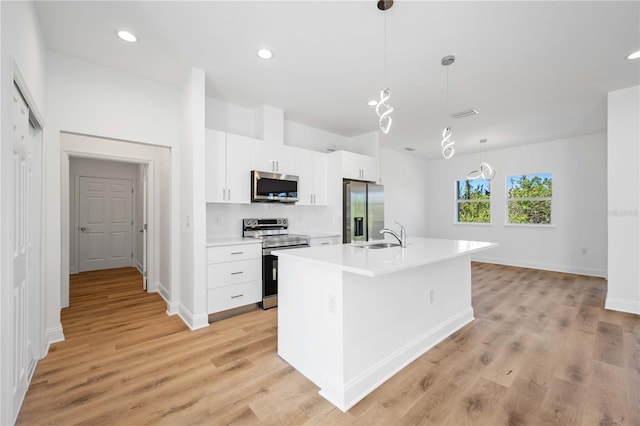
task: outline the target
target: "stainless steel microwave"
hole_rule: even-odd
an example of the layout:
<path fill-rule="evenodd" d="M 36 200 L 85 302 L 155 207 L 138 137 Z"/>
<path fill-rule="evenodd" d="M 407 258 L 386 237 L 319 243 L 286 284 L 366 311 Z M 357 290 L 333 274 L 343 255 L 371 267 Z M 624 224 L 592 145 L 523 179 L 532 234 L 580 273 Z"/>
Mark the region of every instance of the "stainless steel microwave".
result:
<path fill-rule="evenodd" d="M 278 173 L 255 171 L 251 171 L 251 202 L 270 202 L 293 203 L 298 202 L 298 176 Z"/>

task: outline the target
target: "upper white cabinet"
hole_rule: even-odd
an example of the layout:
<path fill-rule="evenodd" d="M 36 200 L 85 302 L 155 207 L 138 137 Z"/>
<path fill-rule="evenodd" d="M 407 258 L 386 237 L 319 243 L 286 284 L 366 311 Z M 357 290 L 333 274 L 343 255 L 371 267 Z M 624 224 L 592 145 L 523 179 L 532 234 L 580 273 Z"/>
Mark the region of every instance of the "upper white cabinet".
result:
<path fill-rule="evenodd" d="M 340 154 L 341 158 L 343 178 L 361 180 L 373 182 L 376 182 L 378 178 L 377 167 L 377 162 L 375 157 L 344 151 L 341 151 Z"/>
<path fill-rule="evenodd" d="M 254 170 L 295 175 L 296 171 L 295 161 L 295 157 L 297 149 L 293 147 L 281 144 L 276 144 L 258 140 L 253 141 L 251 155 L 251 169 Z"/>
<path fill-rule="evenodd" d="M 296 173 L 299 177 L 298 186 L 298 205 L 327 205 L 327 155 L 319 152 L 302 149 L 296 149 Z"/>
<path fill-rule="evenodd" d="M 246 204 L 250 203 L 250 177 L 251 159 L 249 155 L 254 139 L 209 129 L 205 129 L 206 139 L 205 154 L 206 184 L 206 201 L 220 203 L 237 203 Z"/>

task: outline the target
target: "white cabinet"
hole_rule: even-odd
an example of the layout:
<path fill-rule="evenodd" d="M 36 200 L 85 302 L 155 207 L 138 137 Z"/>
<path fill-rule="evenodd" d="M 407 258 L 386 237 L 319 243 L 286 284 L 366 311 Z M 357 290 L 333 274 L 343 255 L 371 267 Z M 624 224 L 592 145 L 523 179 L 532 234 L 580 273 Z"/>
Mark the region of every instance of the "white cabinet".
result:
<path fill-rule="evenodd" d="M 310 240 L 310 245 L 311 247 L 315 247 L 327 245 L 331 245 L 340 244 L 340 238 L 337 234 L 336 236 L 320 237 L 312 237 Z"/>
<path fill-rule="evenodd" d="M 378 178 L 377 167 L 377 162 L 375 157 L 344 151 L 340 152 L 342 165 L 342 173 L 344 178 L 376 182 Z"/>
<path fill-rule="evenodd" d="M 205 154 L 206 186 L 206 202 L 250 204 L 250 174 L 251 166 L 249 153 L 251 148 L 252 139 L 206 128 Z"/>
<path fill-rule="evenodd" d="M 252 144 L 251 157 L 251 168 L 254 170 L 270 172 L 296 175 L 295 161 L 295 157 L 297 149 L 293 147 L 281 144 L 276 144 L 258 140 L 254 140 Z"/>
<path fill-rule="evenodd" d="M 209 314 L 259 302 L 262 297 L 262 253 L 261 244 L 246 244 L 215 247 L 208 247 L 207 253 L 208 310 Z"/>
<path fill-rule="evenodd" d="M 296 150 L 296 173 L 299 177 L 298 186 L 298 205 L 327 205 L 327 156 L 323 153 L 302 149 Z"/>

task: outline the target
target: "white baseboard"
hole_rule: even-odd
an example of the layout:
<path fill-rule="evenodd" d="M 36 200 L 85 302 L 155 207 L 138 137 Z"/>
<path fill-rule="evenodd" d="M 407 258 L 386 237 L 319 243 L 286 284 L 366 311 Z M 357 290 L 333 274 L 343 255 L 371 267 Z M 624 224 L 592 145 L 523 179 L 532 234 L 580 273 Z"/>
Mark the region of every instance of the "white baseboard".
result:
<path fill-rule="evenodd" d="M 322 396 L 344 412 L 348 410 L 386 381 L 437 344 L 458 330 L 474 320 L 473 308 L 468 308 L 430 330 L 426 333 L 383 359 L 342 386 L 331 382 L 325 377 L 326 381 L 319 393 Z"/>
<path fill-rule="evenodd" d="M 588 268 L 563 265 L 549 264 L 538 262 L 534 262 L 523 260 L 506 259 L 472 255 L 472 261 L 518 267 L 536 269 L 557 272 L 581 275 L 605 278 L 607 275 L 606 270 L 594 268 Z"/>
<path fill-rule="evenodd" d="M 612 298 L 607 297 L 605 301 L 605 309 L 619 311 L 634 314 L 640 315 L 640 302 L 631 300 Z"/>
<path fill-rule="evenodd" d="M 178 315 L 192 331 L 195 330 L 209 326 L 208 319 L 208 314 L 195 315 L 190 312 L 184 305 L 180 304 L 179 306 Z"/>
<path fill-rule="evenodd" d="M 135 266 L 138 271 L 142 274 L 144 273 L 143 266 L 140 262 L 136 261 L 134 266 Z"/>
<path fill-rule="evenodd" d="M 59 324 L 55 327 L 53 327 L 46 330 L 46 347 L 43 356 L 47 356 L 45 355 L 48 354 L 51 344 L 64 341 L 65 340 L 62 326 L 63 325 Z"/>
<path fill-rule="evenodd" d="M 158 282 L 157 285 L 158 290 L 158 294 L 163 298 L 167 305 L 167 309 L 166 313 L 170 316 L 174 315 L 179 314 L 180 304 L 179 302 L 170 302 L 170 293 L 162 283 Z"/>
<path fill-rule="evenodd" d="M 75 274 L 79 273 L 77 267 L 75 266 L 70 266 L 69 269 L 69 274 Z"/>

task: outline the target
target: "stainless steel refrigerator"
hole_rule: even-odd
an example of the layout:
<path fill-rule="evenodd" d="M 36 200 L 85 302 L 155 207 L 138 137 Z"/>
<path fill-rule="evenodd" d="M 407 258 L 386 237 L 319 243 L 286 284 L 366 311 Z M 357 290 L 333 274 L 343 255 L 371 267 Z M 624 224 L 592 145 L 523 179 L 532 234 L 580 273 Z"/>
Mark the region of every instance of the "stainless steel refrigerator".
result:
<path fill-rule="evenodd" d="M 343 180 L 343 243 L 360 242 L 383 239 L 384 235 L 379 233 L 384 226 L 384 187 L 380 185 L 359 181 Z"/>

